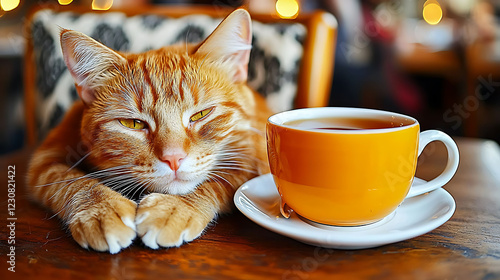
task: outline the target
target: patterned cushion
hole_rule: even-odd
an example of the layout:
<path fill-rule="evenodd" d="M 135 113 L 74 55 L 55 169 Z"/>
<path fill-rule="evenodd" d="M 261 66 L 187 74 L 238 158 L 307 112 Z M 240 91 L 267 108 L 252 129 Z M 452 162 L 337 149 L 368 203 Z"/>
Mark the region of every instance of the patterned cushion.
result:
<path fill-rule="evenodd" d="M 173 18 L 150 15 L 128 16 L 119 12 L 78 14 L 69 12 L 56 13 L 50 10 L 41 10 L 35 14 L 31 25 L 36 73 L 36 98 L 37 110 L 36 114 L 40 136 L 45 136 L 48 130 L 60 121 L 64 113 L 78 97 L 73 80 L 63 61 L 59 40 L 60 28 L 73 29 L 87 34 L 111 48 L 120 51 L 139 52 L 172 44 L 187 42 L 192 43 L 201 41 L 212 32 L 222 19 L 201 15 L 191 15 L 178 18 Z M 266 24 L 253 20 L 253 47 L 250 57 L 248 84 L 254 89 L 265 96 L 270 107 L 276 112 L 291 109 L 296 95 L 298 70 L 303 51 L 303 44 L 306 34 L 306 27 L 297 23 L 286 24 L 282 23 Z"/>

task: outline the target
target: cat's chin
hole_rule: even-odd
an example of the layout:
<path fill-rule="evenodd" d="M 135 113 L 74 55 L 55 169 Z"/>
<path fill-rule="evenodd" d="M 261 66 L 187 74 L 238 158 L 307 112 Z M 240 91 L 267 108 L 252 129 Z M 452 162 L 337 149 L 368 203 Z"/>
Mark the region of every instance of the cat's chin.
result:
<path fill-rule="evenodd" d="M 175 195 L 185 195 L 190 193 L 194 191 L 197 187 L 199 185 L 204 181 L 202 180 L 195 180 L 197 181 L 192 180 L 186 181 L 188 180 L 181 180 L 176 178 L 167 184 L 161 184 L 153 185 L 153 191 L 156 192 Z"/>

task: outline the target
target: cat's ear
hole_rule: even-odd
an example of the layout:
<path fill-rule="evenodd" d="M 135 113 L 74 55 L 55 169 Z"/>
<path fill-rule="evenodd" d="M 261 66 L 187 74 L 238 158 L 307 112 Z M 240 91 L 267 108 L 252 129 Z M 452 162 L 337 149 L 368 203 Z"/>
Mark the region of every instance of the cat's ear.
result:
<path fill-rule="evenodd" d="M 248 63 L 250 55 L 252 36 L 251 18 L 248 12 L 243 9 L 237 9 L 227 16 L 213 32 L 198 48 L 196 52 L 204 54 L 217 61 L 221 60 L 227 62 L 233 75 L 234 82 L 246 82 L 248 74 Z"/>
<path fill-rule="evenodd" d="M 60 34 L 60 41 L 64 60 L 68 68 L 76 83 L 77 90 L 84 103 L 89 104 L 95 99 L 95 89 L 106 84 L 106 80 L 109 78 L 110 70 L 116 67 L 117 65 L 126 63 L 126 59 L 119 54 L 88 36 L 82 33 L 75 31 L 63 29 Z"/>

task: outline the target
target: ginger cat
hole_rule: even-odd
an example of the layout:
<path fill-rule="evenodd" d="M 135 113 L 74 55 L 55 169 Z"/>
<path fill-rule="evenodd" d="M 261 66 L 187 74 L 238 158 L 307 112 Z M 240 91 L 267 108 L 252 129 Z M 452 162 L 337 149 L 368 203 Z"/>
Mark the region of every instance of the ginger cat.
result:
<path fill-rule="evenodd" d="M 251 20 L 247 11 L 239 9 L 229 15 L 205 41 L 198 45 L 171 46 L 138 54 L 118 53 L 77 31 L 62 30 L 60 37 L 65 62 L 75 81 L 80 98 L 67 113 L 61 123 L 53 129 L 32 157 L 29 172 L 29 190 L 35 200 L 47 207 L 67 225 L 73 237 L 82 247 L 115 253 L 129 246 L 138 235 L 149 248 L 178 246 L 199 237 L 207 226 L 217 215 L 230 210 L 235 189 L 253 177 L 268 172 L 265 142 L 265 122 L 270 113 L 263 99 L 246 86 L 247 68 L 251 45 Z M 68 151 L 79 151 L 79 159 L 72 161 Z"/>

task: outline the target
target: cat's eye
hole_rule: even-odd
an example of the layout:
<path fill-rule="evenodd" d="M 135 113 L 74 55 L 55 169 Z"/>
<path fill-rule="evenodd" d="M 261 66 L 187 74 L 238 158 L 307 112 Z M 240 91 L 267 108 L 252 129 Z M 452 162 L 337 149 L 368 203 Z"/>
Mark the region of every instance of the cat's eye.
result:
<path fill-rule="evenodd" d="M 146 123 L 143 121 L 142 121 L 135 119 L 119 119 L 119 122 L 124 126 L 131 129 L 134 129 L 138 130 L 146 128 Z"/>
<path fill-rule="evenodd" d="M 213 109 L 213 107 L 206 109 L 198 112 L 191 116 L 190 118 L 190 122 L 194 122 L 198 121 L 202 119 L 211 113 Z"/>

